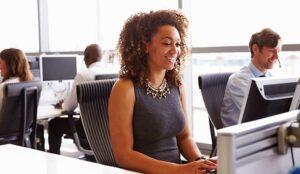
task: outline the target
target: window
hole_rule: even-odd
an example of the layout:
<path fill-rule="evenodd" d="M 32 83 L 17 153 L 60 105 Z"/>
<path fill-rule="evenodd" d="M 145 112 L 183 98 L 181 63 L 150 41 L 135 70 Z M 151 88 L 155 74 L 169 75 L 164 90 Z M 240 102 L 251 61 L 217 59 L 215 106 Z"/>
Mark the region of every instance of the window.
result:
<path fill-rule="evenodd" d="M 247 45 L 252 34 L 261 30 L 267 27 L 271 28 L 277 32 L 282 36 L 284 44 L 297 44 L 300 40 L 300 36 L 298 33 L 300 27 L 297 23 L 299 2 L 291 0 L 268 1 L 254 0 L 249 1 L 229 0 L 224 1 L 212 0 L 191 0 L 191 25 L 192 43 L 193 47 L 206 47 Z"/>
<path fill-rule="evenodd" d="M 49 39 L 49 48 L 51 52 L 60 51 L 83 51 L 87 45 L 93 43 L 97 43 L 98 28 L 97 21 L 97 0 L 88 0 L 90 1 L 82 0 L 72 0 L 74 1 L 66 0 L 48 0 Z"/>
<path fill-rule="evenodd" d="M 105 49 L 115 49 L 118 40 L 119 34 L 127 18 L 136 13 L 141 12 L 147 12 L 151 10 L 166 9 L 178 9 L 178 1 L 172 1 L 150 0 L 152 1 L 146 0 L 128 0 L 124 1 L 116 0 L 110 0 L 108 1 L 100 1 L 99 7 L 100 16 L 99 20 L 101 33 L 100 41 Z M 119 8 L 128 6 L 129 4 L 130 8 Z"/>
<path fill-rule="evenodd" d="M 189 5 L 190 7 L 190 32 L 191 43 L 193 50 L 191 59 L 192 79 L 193 117 L 193 132 L 196 141 L 203 143 L 210 143 L 208 120 L 207 119 L 208 114 L 204 105 L 198 83 L 198 77 L 200 74 L 216 72 L 233 72 L 237 71 L 243 66 L 248 64 L 250 60 L 250 53 L 244 48 L 242 53 L 240 49 L 233 46 L 248 46 L 249 40 L 252 34 L 261 30 L 267 27 L 271 28 L 280 34 L 282 38 L 283 44 L 299 44 L 292 48 L 299 51 L 289 52 L 285 51 L 281 52 L 279 56 L 283 67 L 275 66 L 272 73 L 275 75 L 296 75 L 300 73 L 296 67 L 300 65 L 299 43 L 300 37 L 297 33 L 300 28 L 296 23 L 297 19 L 297 12 L 298 2 L 290 0 L 284 1 L 264 1 L 256 0 L 250 1 L 228 0 L 224 1 L 210 0 L 191 0 Z M 217 47 L 222 47 L 226 49 L 234 53 L 223 53 L 223 49 Z M 201 51 L 210 52 L 208 53 L 202 53 Z M 211 47 L 211 49 L 206 49 L 206 47 Z M 199 47 L 202 49 L 194 49 Z"/>
<path fill-rule="evenodd" d="M 165 8 L 178 8 L 178 1 L 142 0 L 129 0 L 125 1 L 115 0 L 104 1 L 100 0 L 76 0 L 72 1 L 68 0 L 49 0 L 48 3 L 49 17 L 49 43 L 50 51 L 82 51 L 88 44 L 95 43 L 99 43 L 104 50 L 115 50 L 120 32 L 124 23 L 129 16 L 138 12 L 144 11 L 155 10 Z M 131 8 L 119 8 L 128 6 L 129 4 Z"/>
<path fill-rule="evenodd" d="M 26 52 L 38 52 L 39 48 L 39 43 L 38 36 L 39 38 L 38 23 L 38 15 L 37 0 L 2 0 L 0 3 L 1 8 L 0 13 L 1 28 L 0 29 L 0 36 L 1 40 L 0 45 L 0 50 L 7 48 L 13 47 L 18 48 Z"/>

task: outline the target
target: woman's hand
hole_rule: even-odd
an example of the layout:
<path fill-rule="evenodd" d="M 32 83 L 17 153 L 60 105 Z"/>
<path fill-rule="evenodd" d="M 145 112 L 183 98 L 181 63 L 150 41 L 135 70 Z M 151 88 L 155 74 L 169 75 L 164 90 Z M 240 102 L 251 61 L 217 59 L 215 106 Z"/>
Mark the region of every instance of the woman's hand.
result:
<path fill-rule="evenodd" d="M 186 174 L 205 174 L 211 171 L 212 170 L 216 170 L 217 166 L 218 165 L 214 162 L 209 160 L 197 160 L 199 161 L 194 161 L 186 164 L 178 165 L 178 168 L 176 172 L 175 170 L 175 173 Z"/>
<path fill-rule="evenodd" d="M 60 100 L 55 104 L 53 104 L 54 108 L 57 109 L 62 109 L 62 105 L 64 101 L 65 100 Z"/>
<path fill-rule="evenodd" d="M 217 161 L 218 157 L 216 156 L 214 157 L 208 159 L 208 160 L 216 164 L 217 164 Z"/>

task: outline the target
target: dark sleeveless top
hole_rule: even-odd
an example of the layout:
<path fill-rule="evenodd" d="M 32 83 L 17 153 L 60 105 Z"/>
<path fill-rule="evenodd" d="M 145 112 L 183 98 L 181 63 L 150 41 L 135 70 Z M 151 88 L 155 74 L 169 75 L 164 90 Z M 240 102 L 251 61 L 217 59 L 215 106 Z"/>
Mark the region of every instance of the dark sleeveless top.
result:
<path fill-rule="evenodd" d="M 156 159 L 176 163 L 180 163 L 180 154 L 177 143 L 176 135 L 182 131 L 184 127 L 185 121 L 180 98 L 179 89 L 178 87 L 170 87 L 170 94 L 167 94 L 166 98 L 159 99 L 157 98 L 153 99 L 152 95 L 147 95 L 145 88 L 139 87 L 135 85 L 135 102 L 133 116 L 133 126 L 134 142 L 133 149 L 149 156 Z"/>

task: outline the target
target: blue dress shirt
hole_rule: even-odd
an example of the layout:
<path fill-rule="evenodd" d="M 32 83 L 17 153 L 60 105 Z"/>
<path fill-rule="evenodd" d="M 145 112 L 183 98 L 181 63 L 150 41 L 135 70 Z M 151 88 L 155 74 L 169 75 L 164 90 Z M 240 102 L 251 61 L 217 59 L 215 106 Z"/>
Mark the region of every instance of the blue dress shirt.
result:
<path fill-rule="evenodd" d="M 223 101 L 221 108 L 221 119 L 223 123 L 224 127 L 232 126 L 237 124 L 239 119 L 241 109 L 246 90 L 251 78 L 259 77 L 263 75 L 267 77 L 271 76 L 272 75 L 268 72 L 265 74 L 258 70 L 252 62 L 247 66 L 243 67 L 239 72 L 234 73 L 230 76 L 227 84 Z"/>

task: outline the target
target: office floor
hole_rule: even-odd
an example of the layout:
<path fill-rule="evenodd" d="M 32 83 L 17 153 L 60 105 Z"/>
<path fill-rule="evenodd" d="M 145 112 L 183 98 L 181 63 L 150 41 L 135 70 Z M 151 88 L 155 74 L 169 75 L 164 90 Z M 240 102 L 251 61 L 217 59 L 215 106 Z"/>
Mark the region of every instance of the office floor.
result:
<path fill-rule="evenodd" d="M 70 157 L 75 158 L 81 159 L 84 156 L 83 153 L 79 152 L 72 139 L 64 139 L 63 137 L 62 142 L 61 151 L 61 155 Z M 48 139 L 48 135 L 47 131 L 44 132 L 45 140 L 45 146 L 46 152 L 49 148 Z"/>

